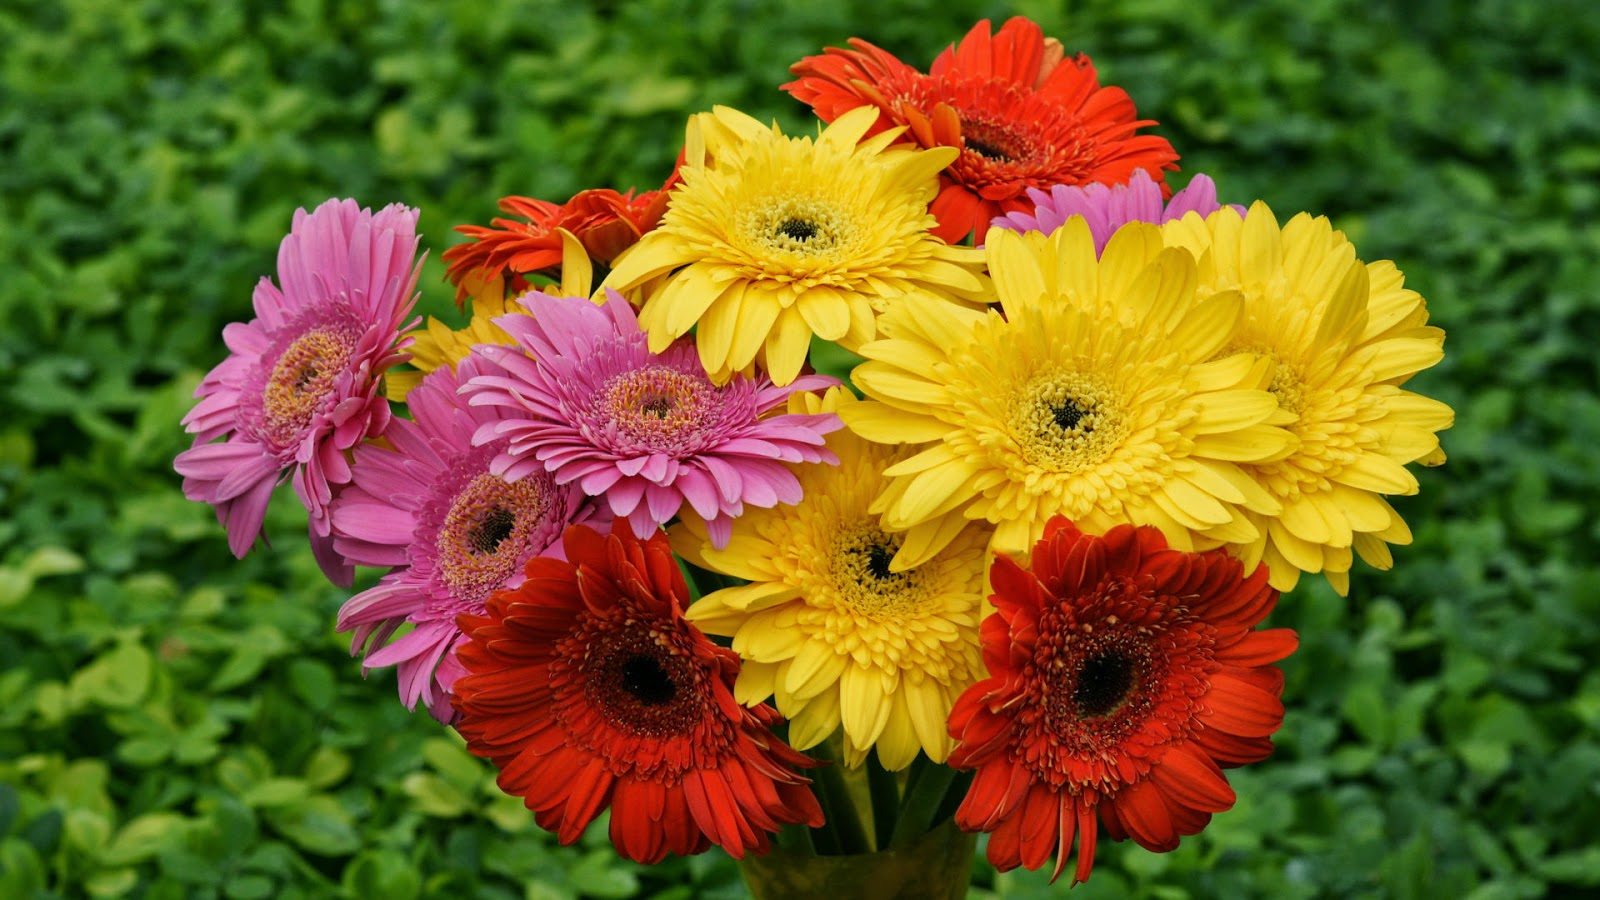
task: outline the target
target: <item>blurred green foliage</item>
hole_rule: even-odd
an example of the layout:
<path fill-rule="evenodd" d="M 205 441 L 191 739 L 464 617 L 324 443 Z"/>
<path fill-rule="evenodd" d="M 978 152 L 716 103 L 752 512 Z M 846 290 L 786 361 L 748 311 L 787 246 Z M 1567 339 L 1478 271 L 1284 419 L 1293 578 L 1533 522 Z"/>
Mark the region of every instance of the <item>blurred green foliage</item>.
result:
<path fill-rule="evenodd" d="M 451 314 L 438 256 L 456 223 L 488 221 L 498 197 L 515 192 L 560 201 L 582 187 L 657 187 L 669 170 L 687 114 L 719 102 L 808 129 L 807 111 L 777 90 L 791 61 L 859 34 L 921 66 L 978 18 L 1028 13 L 1129 92 L 1196 170 L 1216 176 L 1225 199 L 1329 214 L 1369 259 L 1395 258 L 1449 333 L 1447 361 L 1413 383 L 1459 410 L 1447 467 L 1422 473 L 1422 494 L 1398 502 L 1418 536 L 1391 573 L 1357 572 L 1349 601 L 1312 585 L 1285 599 L 1273 622 L 1299 629 L 1303 649 L 1286 664 L 1288 717 L 1273 761 L 1233 774 L 1239 805 L 1171 855 L 1105 845 L 1092 881 L 1073 897 L 1531 897 L 1600 888 L 1600 668 L 1600 453 L 1600 292 L 1600 20 L 1581 1 L 1099 0 L 923 5 L 891 0 L 432 3 L 160 0 L 9 0 L 0 14 L 0 524 L 0 897 L 685 898 L 742 896 L 733 863 L 717 852 L 648 869 L 617 861 L 597 825 L 576 848 L 558 848 L 447 731 L 398 707 L 389 671 L 362 681 L 331 621 L 345 595 L 322 581 L 299 536 L 304 517 L 289 498 L 268 516 L 278 547 L 235 562 L 208 509 L 183 500 L 169 462 L 187 443 L 177 424 L 201 375 L 221 358 L 220 327 L 250 317 L 250 286 L 268 272 L 293 209 L 336 195 L 421 206 L 430 247 L 423 307 Z M 973 896 L 1027 898 L 1059 893 L 1034 873 L 995 874 L 979 861 Z"/>

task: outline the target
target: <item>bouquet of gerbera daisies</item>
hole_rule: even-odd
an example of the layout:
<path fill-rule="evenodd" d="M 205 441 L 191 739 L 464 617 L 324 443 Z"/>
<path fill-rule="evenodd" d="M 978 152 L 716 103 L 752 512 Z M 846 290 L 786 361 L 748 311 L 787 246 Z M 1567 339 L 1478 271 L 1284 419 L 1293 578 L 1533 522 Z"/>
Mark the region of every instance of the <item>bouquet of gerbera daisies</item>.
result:
<path fill-rule="evenodd" d="M 1176 152 L 1092 66 L 1023 18 L 994 31 L 983 21 L 921 72 L 861 39 L 795 63 L 787 89 L 823 119 L 815 133 L 796 137 L 727 107 L 691 116 L 679 164 L 656 192 L 584 191 L 564 204 L 509 196 L 500 217 L 443 254 L 468 326 L 413 320 L 417 211 L 334 200 L 295 216 L 272 280 L 257 285 L 254 320 L 224 330 L 231 355 L 205 378 L 185 424 L 197 439 L 176 461 L 188 497 L 213 504 L 238 556 L 254 546 L 274 486 L 289 479 L 309 514 L 311 546 L 330 579 L 348 586 L 357 564 L 388 570 L 340 610 L 365 668 L 395 667 L 401 701 L 455 728 L 559 839 L 570 844 L 606 808 L 616 850 L 646 864 L 717 845 L 741 860 L 757 893 L 812 892 L 848 861 L 856 894 L 930 896 L 929 872 L 963 883 L 975 832 L 995 867 L 1065 867 L 1087 880 L 1100 834 L 1165 852 L 1235 802 L 1223 769 L 1265 759 L 1283 715 L 1281 661 L 1297 646 L 1292 631 L 1257 628 L 1302 573 L 1322 574 L 1342 593 L 1355 557 L 1383 569 L 1410 532 L 1385 498 L 1418 490 L 1408 464 L 1438 464 L 1451 409 L 1402 386 L 1441 358 L 1443 335 L 1392 263 L 1365 263 L 1327 219 L 1221 203 L 1205 175 L 1172 192 Z"/>

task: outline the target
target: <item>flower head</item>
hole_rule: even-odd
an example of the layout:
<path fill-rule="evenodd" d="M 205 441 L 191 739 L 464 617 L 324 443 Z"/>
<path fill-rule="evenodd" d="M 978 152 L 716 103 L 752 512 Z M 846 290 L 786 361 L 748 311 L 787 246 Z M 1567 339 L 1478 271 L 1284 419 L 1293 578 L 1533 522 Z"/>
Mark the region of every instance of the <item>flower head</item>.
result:
<path fill-rule="evenodd" d="M 992 35 L 989 20 L 979 21 L 958 45 L 945 49 L 925 75 L 865 40 L 851 39 L 851 49 L 829 48 L 824 54 L 805 58 L 791 68 L 798 80 L 782 86 L 829 122 L 863 105 L 881 113 L 871 135 L 891 126 L 908 126 L 907 138 L 926 148 L 951 147 L 961 152 L 941 175 L 941 190 L 931 209 L 941 223 L 935 233 L 952 243 L 975 231 L 980 244 L 993 217 L 1029 208 L 1024 189 L 1069 185 L 1125 183 L 1136 169 L 1160 175 L 1179 158 L 1165 138 L 1135 133 L 1153 121 L 1138 119 L 1133 103 L 1121 88 L 1101 87 L 1093 63 L 1084 55 L 1063 61 L 1060 42 L 1044 38 L 1038 24 L 1017 16 Z"/>
<path fill-rule="evenodd" d="M 991 832 L 987 857 L 998 869 L 1039 868 L 1055 853 L 1058 877 L 1076 837 L 1079 842 L 1075 882 L 1088 879 L 1093 864 L 1098 818 L 1114 840 L 1129 837 L 1155 852 L 1175 849 L 1180 835 L 1195 834 L 1236 799 L 1220 768 L 1260 761 L 1272 753 L 1270 737 L 1282 723 L 1282 672 L 1271 665 L 1292 653 L 1298 641 L 1290 629 L 1253 630 L 1278 600 L 1261 567 L 1246 577 L 1239 562 L 1218 549 L 1197 555 L 1170 549 L 1156 529 L 1124 525 L 1092 538 L 1057 516 L 1033 550 L 1031 572 L 1002 557 L 992 571 L 996 612 L 982 624 L 983 654 L 991 676 L 960 696 L 950 717 L 950 733 L 960 741 L 949 764 L 978 771 L 955 819 L 966 830 Z"/>
<path fill-rule="evenodd" d="M 364 652 L 364 667 L 396 665 L 401 701 L 410 709 L 420 700 L 442 722 L 452 717 L 449 694 L 460 669 L 454 651 L 465 640 L 456 622 L 459 613 L 482 614 L 491 592 L 521 584 L 526 560 L 539 555 L 561 556 L 560 535 L 567 525 L 593 515 L 576 485 L 558 486 L 551 475 L 540 471 L 512 484 L 489 471 L 491 462 L 507 443 L 504 439 L 474 448 L 471 438 L 479 427 L 502 417 L 500 407 L 470 407 L 457 389 L 466 379 L 500 371 L 484 359 L 466 358 L 455 371 L 447 365 L 431 372 L 407 398 L 413 421 L 395 420 L 386 435 L 386 446 L 370 442 L 355 449 L 351 483 L 334 501 L 331 508 L 336 550 L 352 564 L 393 567 L 377 585 L 352 597 L 339 612 L 338 629 L 355 632 L 351 652 Z M 414 626 L 399 639 L 390 638 L 404 624 Z"/>
<path fill-rule="evenodd" d="M 310 213 L 298 209 L 277 256 L 281 289 L 263 277 L 253 297 L 256 319 L 229 325 L 222 334 L 232 354 L 207 375 L 195 392 L 200 401 L 182 420 L 187 430 L 196 434 L 194 445 L 174 460 L 188 498 L 212 504 L 227 530 L 231 551 L 242 558 L 259 535 L 271 492 L 285 470 L 309 515 L 312 545 L 320 564 L 334 581 L 347 585 L 353 574 L 332 551 L 328 510 L 335 488 L 350 481 L 346 451 L 386 430 L 392 416 L 380 389 L 382 373 L 405 358 L 401 333 L 414 303 L 417 210 L 393 204 L 375 214 L 351 200 L 329 200 Z"/>
<path fill-rule="evenodd" d="M 1454 423 L 1449 405 L 1400 388 L 1410 377 L 1442 360 L 1444 331 L 1429 324 L 1424 298 L 1404 287 L 1403 276 L 1388 260 L 1364 265 L 1347 239 L 1323 218 L 1300 213 L 1281 227 L 1265 204 L 1256 203 L 1244 217 L 1229 208 L 1202 220 L 1194 216 L 1162 226 L 1162 239 L 1199 257 L 1200 293 L 1236 292 L 1244 298 L 1244 320 L 1225 352 L 1257 353 L 1271 368 L 1269 388 L 1295 441 L 1292 454 L 1246 464 L 1242 470 L 1281 506 L 1281 512 L 1249 511 L 1257 536 L 1230 542 L 1247 565 L 1266 560 L 1276 589 L 1291 590 L 1302 572 L 1323 572 L 1338 592 L 1346 593 L 1353 553 L 1382 570 L 1393 565 L 1388 543 L 1409 544 L 1411 532 L 1384 496 L 1414 494 L 1419 486 L 1406 464 L 1443 462 L 1437 433 Z"/>
<path fill-rule="evenodd" d="M 660 226 L 620 259 L 605 285 L 625 291 L 666 274 L 665 282 L 646 296 L 640 318 L 657 352 L 694 327 L 701 363 L 719 384 L 760 360 L 776 385 L 786 385 L 800 374 L 813 335 L 852 348 L 874 337 L 874 317 L 903 293 L 929 294 L 953 301 L 972 300 L 985 289 L 980 252 L 948 245 L 932 236 L 927 204 L 938 189 L 934 174 L 954 157 L 950 149 L 923 152 L 886 148 L 892 135 L 859 143 L 875 117 L 871 111 L 842 117 L 817 138 L 791 138 L 733 109 L 720 108 L 691 118 L 683 177 Z"/>
<path fill-rule="evenodd" d="M 1280 458 L 1290 452 L 1291 436 L 1271 424 L 1278 411 L 1261 362 L 1251 356 L 1216 357 L 1233 336 L 1243 305 L 1236 295 L 1196 296 L 1196 261 L 1186 252 L 1161 249 L 1157 226 L 1136 224 L 1120 230 L 1098 258 L 1085 220 L 1076 218 L 1050 236 L 994 231 L 987 249 L 1002 311 L 979 312 L 907 298 L 880 321 L 886 338 L 866 345 L 851 379 L 873 400 L 840 411 L 850 429 L 878 443 L 931 442 L 924 450 L 885 471 L 893 481 L 874 506 L 890 530 L 904 530 L 953 510 L 996 524 L 992 549 L 1019 554 L 1039 540 L 1045 520 L 1062 513 L 1093 533 L 1124 523 L 1156 525 L 1176 548 L 1191 549 L 1197 534 L 1215 540 L 1252 532 L 1238 515 L 1239 507 L 1275 511 L 1275 502 L 1238 469 L 1237 462 Z"/>
<path fill-rule="evenodd" d="M 467 673 L 456 684 L 457 726 L 472 753 L 494 760 L 502 791 L 523 797 L 540 825 L 571 845 L 601 810 L 611 806 L 610 837 L 622 856 L 649 865 L 668 854 L 697 854 L 715 842 L 735 858 L 767 852 L 770 832 L 786 824 L 822 825 L 822 811 L 795 767 L 811 763 L 767 731 L 778 719 L 771 707 L 743 708 L 732 695 L 739 662 L 733 651 L 717 647 L 681 616 L 688 589 L 663 535 L 640 541 L 621 520 L 609 537 L 581 525 L 566 530 L 566 561 L 536 557 L 519 589 L 493 594 L 484 615 L 461 617 L 469 640 L 458 656 Z"/>
<path fill-rule="evenodd" d="M 1143 169 L 1134 172 L 1128 183 L 1109 186 L 1100 183 L 1081 186 L 1056 185 L 1047 192 L 1029 187 L 1027 194 L 1034 207 L 1031 212 L 1017 211 L 994 219 L 991 226 L 1018 232 L 1036 231 L 1049 235 L 1073 215 L 1083 216 L 1087 221 L 1099 252 L 1117 229 L 1131 222 L 1162 223 L 1181 218 L 1192 211 L 1203 218 L 1220 209 L 1213 180 L 1203 174 L 1196 174 L 1186 188 L 1173 195 L 1168 203 L 1164 198 L 1164 185 L 1153 180 Z M 1242 216 L 1245 207 L 1232 205 Z"/>
<path fill-rule="evenodd" d="M 621 194 L 611 189 L 593 189 L 580 192 L 563 205 L 517 195 L 501 199 L 500 210 L 519 219 L 495 218 L 490 226 L 458 225 L 455 230 L 468 236 L 472 241 L 451 248 L 442 255 L 448 265 L 447 278 L 457 286 L 457 305 L 465 304 L 473 282 L 495 281 L 510 276 L 505 292 L 515 294 L 529 289 L 528 275 L 557 273 L 563 264 L 563 244 L 559 232 L 564 230 L 577 237 L 592 260 L 607 265 L 658 223 L 667 205 L 667 188 L 657 191 Z"/>
<path fill-rule="evenodd" d="M 837 459 L 825 447 L 825 434 L 841 426 L 834 415 L 766 415 L 784 404 L 792 392 L 831 385 L 834 380 L 814 375 L 779 389 L 766 379 L 738 377 L 719 387 L 711 382 L 687 342 L 652 353 L 629 304 L 613 291 L 605 304 L 533 293 L 520 299 L 527 313 L 502 317 L 496 323 L 519 342 L 524 353 L 489 345 L 474 351 L 505 368 L 505 375 L 476 377 L 466 385 L 473 404 L 506 408 L 514 414 L 479 427 L 478 442 L 507 439 L 491 470 L 513 481 L 537 472 L 549 472 L 559 484 L 577 484 L 590 496 L 604 496 L 615 515 L 629 517 L 637 533 L 647 534 L 671 519 L 685 502 L 711 522 L 712 531 L 725 541 L 730 521 L 748 506 L 765 507 L 800 499 L 800 483 L 784 463 L 834 463 Z"/>
<path fill-rule="evenodd" d="M 701 567 L 748 580 L 749 584 L 709 593 L 691 606 L 687 617 L 709 633 L 731 636 L 743 663 L 737 685 L 738 699 L 751 704 L 775 696 L 777 708 L 789 721 L 789 739 L 798 750 L 812 747 L 843 726 L 845 762 L 856 765 L 875 747 L 880 762 L 891 771 L 903 768 L 920 752 L 941 763 L 952 746 L 944 724 L 954 699 L 982 674 L 977 631 L 984 587 L 986 528 L 952 513 L 905 534 L 888 534 L 868 508 L 885 483 L 883 469 L 911 455 L 909 450 L 872 444 L 844 431 L 830 436 L 829 446 L 842 460 L 838 467 L 809 466 L 796 470 L 805 495 L 798 505 L 751 511 L 734 521 L 732 540 L 720 551 L 711 546 L 703 522 L 687 513 L 672 537 L 679 554 Z M 835 389 L 825 398 L 798 394 L 790 408 L 829 409 L 856 401 Z M 955 535 L 937 552 L 923 559 L 923 548 L 939 531 Z"/>

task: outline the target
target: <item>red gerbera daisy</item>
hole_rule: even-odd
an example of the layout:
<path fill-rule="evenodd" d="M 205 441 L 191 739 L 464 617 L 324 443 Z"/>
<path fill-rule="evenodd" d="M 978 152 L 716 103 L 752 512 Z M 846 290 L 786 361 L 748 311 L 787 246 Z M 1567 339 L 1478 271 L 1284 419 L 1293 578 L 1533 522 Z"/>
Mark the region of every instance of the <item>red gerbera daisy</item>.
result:
<path fill-rule="evenodd" d="M 665 210 L 673 178 L 663 190 L 622 194 L 610 189 L 584 190 L 562 205 L 518 195 L 500 199 L 500 210 L 525 221 L 495 217 L 489 227 L 462 224 L 454 229 L 473 240 L 451 248 L 442 255 L 448 265 L 447 278 L 457 286 L 457 304 L 464 305 L 472 281 L 493 281 L 508 273 L 512 279 L 508 293 L 519 294 L 531 287 L 524 276 L 540 273 L 555 274 L 562 262 L 562 244 L 558 230 L 563 229 L 577 237 L 593 261 L 607 265 L 642 235 L 656 227 Z"/>
<path fill-rule="evenodd" d="M 1175 169 L 1178 156 L 1165 138 L 1134 133 L 1154 121 L 1138 119 L 1133 102 L 1121 88 L 1101 86 L 1094 66 L 1085 54 L 1063 62 L 1060 43 L 1044 37 L 1037 23 L 1016 16 L 992 36 L 988 19 L 978 22 L 958 45 L 946 48 L 925 75 L 863 39 L 851 38 L 852 49 L 829 48 L 790 67 L 797 80 L 783 86 L 828 123 L 857 106 L 876 105 L 881 117 L 869 136 L 895 126 L 908 126 L 907 138 L 925 147 L 954 146 L 963 152 L 941 175 L 941 191 L 929 208 L 941 223 L 934 233 L 952 244 L 975 230 L 980 244 L 993 217 L 1031 209 L 1026 188 L 1047 190 L 1056 185 L 1125 184 L 1135 170 L 1144 169 L 1164 185 L 1164 170 Z"/>
<path fill-rule="evenodd" d="M 1076 835 L 1080 840 L 1075 882 L 1089 878 L 1100 819 L 1112 839 L 1130 838 L 1155 852 L 1175 849 L 1180 835 L 1195 834 L 1236 799 L 1220 769 L 1258 761 L 1272 753 L 1270 737 L 1282 723 L 1282 672 L 1271 664 L 1293 653 L 1298 641 L 1291 629 L 1252 630 L 1277 603 L 1264 565 L 1245 578 L 1241 563 L 1220 550 L 1197 554 L 1171 550 L 1155 527 L 1117 526 L 1102 537 L 1086 536 L 1060 515 L 1050 522 L 1032 554 L 1032 572 L 1000 556 L 992 568 L 996 613 L 983 622 L 981 636 L 989 677 L 960 696 L 949 717 L 950 734 L 961 742 L 949 759 L 951 766 L 978 770 L 955 819 L 967 831 L 991 831 L 987 858 L 1000 870 L 1041 867 L 1055 852 L 1057 878 Z"/>
<path fill-rule="evenodd" d="M 621 519 L 609 537 L 584 526 L 569 527 L 564 534 L 567 561 L 535 557 L 520 588 L 492 595 L 485 616 L 462 615 L 458 621 L 468 640 L 457 657 L 468 673 L 454 684 L 459 729 L 474 754 L 494 760 L 502 790 L 523 797 L 540 825 L 570 845 L 605 806 L 612 807 L 610 837 L 622 856 L 651 865 L 668 854 L 700 853 L 715 842 L 735 858 L 769 849 L 769 833 L 786 824 L 822 825 L 823 814 L 807 783 L 792 767 L 814 764 L 767 731 L 780 718 L 769 705 L 747 709 L 733 698 L 739 657 L 713 644 L 681 615 L 688 589 L 662 532 L 640 541 Z"/>

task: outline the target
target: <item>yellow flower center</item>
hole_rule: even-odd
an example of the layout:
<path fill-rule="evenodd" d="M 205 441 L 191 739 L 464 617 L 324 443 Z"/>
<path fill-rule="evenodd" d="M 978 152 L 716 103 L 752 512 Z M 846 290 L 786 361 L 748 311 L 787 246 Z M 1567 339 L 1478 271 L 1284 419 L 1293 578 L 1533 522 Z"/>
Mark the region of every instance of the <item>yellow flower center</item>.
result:
<path fill-rule="evenodd" d="M 549 498 L 544 494 L 545 478 L 530 477 L 511 484 L 497 476 L 486 473 L 476 477 L 457 494 L 438 532 L 436 565 L 439 579 L 459 598 L 474 600 L 485 598 L 489 592 L 502 586 L 515 571 L 530 531 L 540 523 Z"/>
<path fill-rule="evenodd" d="M 662 449 L 683 444 L 704 429 L 717 407 L 716 390 L 708 378 L 661 365 L 652 365 L 619 374 L 605 386 L 597 405 L 597 418 L 614 425 L 619 435 L 631 441 Z"/>
<path fill-rule="evenodd" d="M 1115 393 L 1101 380 L 1087 373 L 1066 370 L 1041 373 L 1028 381 L 1016 395 L 1009 419 L 1010 429 L 1025 460 L 1030 464 L 1061 473 L 1079 472 L 1104 462 L 1127 435 L 1128 426 Z"/>
<path fill-rule="evenodd" d="M 929 599 L 919 569 L 891 573 L 888 565 L 900 546 L 900 535 L 887 535 L 875 524 L 863 524 L 842 531 L 834 539 L 831 572 L 840 605 L 852 613 L 872 618 L 885 617 L 896 618 L 923 613 Z"/>
<path fill-rule="evenodd" d="M 267 379 L 263 397 L 264 431 L 283 446 L 297 441 L 308 426 L 322 401 L 334 387 L 334 381 L 347 365 L 355 343 L 353 336 L 340 329 L 325 327 L 309 331 L 294 340 L 282 353 Z"/>
<path fill-rule="evenodd" d="M 811 267 L 832 263 L 855 245 L 858 228 L 850 216 L 832 204 L 805 197 L 778 196 L 759 201 L 742 216 L 736 231 L 754 256 L 769 258 L 780 267 Z"/>

